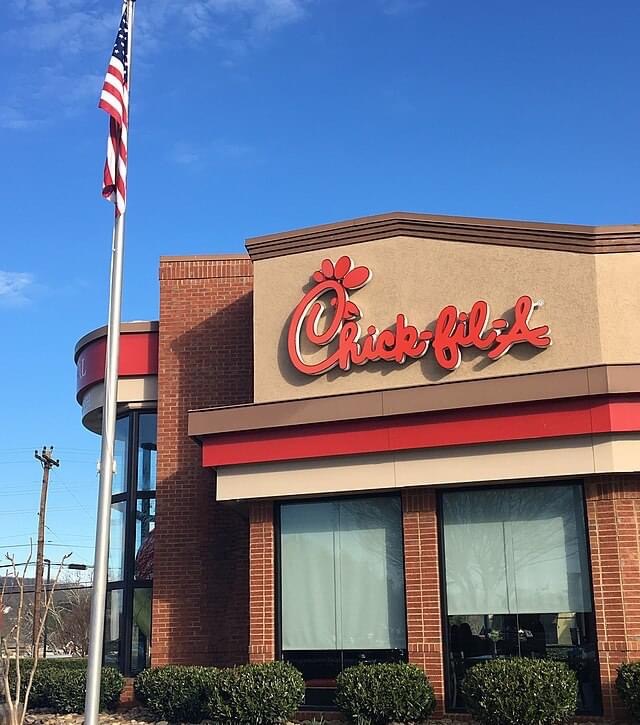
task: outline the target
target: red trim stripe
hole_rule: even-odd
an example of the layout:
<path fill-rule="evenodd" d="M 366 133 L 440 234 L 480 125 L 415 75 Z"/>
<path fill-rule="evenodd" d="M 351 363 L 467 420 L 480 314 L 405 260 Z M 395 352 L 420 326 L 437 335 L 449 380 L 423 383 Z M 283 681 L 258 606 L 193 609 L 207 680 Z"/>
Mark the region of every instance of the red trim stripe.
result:
<path fill-rule="evenodd" d="M 137 332 L 135 333 L 122 333 L 120 339 L 120 348 L 118 372 L 119 377 L 157 375 L 158 371 L 158 332 Z M 106 336 L 95 339 L 81 350 L 76 363 L 77 367 L 77 400 L 81 401 L 85 390 L 89 387 L 104 380 L 106 352 Z"/>
<path fill-rule="evenodd" d="M 429 448 L 586 435 L 640 431 L 640 395 L 548 401 L 441 412 L 372 419 L 210 435 L 202 438 L 202 460 L 204 466 L 218 466 Z"/>

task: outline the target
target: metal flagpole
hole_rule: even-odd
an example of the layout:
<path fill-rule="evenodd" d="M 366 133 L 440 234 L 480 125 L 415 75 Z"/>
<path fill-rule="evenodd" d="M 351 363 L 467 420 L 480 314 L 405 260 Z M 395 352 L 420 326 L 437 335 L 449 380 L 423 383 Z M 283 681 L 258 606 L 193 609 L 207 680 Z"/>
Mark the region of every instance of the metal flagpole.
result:
<path fill-rule="evenodd" d="M 86 685 L 85 712 L 85 725 L 98 725 L 106 596 L 112 483 L 114 468 L 114 453 L 117 401 L 118 370 L 122 295 L 124 239 L 126 208 L 124 212 L 115 218 L 112 245 L 106 367 L 105 374 L 105 397 L 103 411 L 98 506 L 92 599 L 89 632 L 89 648 Z M 132 43 L 135 0 L 126 0 L 128 27 L 128 88 L 131 88 Z"/>

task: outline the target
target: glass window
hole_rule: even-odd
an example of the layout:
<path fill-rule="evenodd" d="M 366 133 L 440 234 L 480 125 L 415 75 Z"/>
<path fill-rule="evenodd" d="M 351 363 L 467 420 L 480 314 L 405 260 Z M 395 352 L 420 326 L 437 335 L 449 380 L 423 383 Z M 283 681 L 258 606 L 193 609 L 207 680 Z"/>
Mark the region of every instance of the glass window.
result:
<path fill-rule="evenodd" d="M 129 431 L 130 419 L 128 415 L 117 419 L 116 423 L 115 442 L 114 450 L 115 470 L 112 479 L 112 495 L 124 492 L 127 487 L 128 445 L 129 437 Z"/>
<path fill-rule="evenodd" d="M 156 480 L 156 472 L 157 450 L 156 440 L 157 417 L 155 413 L 147 413 L 139 415 L 138 468 L 137 485 L 139 491 L 148 491 L 155 490 Z"/>
<path fill-rule="evenodd" d="M 398 498 L 381 497 L 375 498 L 281 505 L 282 650 L 385 650 L 406 648 L 402 530 L 400 502 Z"/>
<path fill-rule="evenodd" d="M 121 581 L 124 577 L 124 559 L 125 545 L 126 523 L 126 502 L 112 504 L 110 529 L 108 577 L 108 581 Z"/>
<path fill-rule="evenodd" d="M 137 499 L 136 516 L 136 535 L 134 575 L 137 580 L 149 580 L 153 578 L 153 533 L 155 526 L 155 499 L 145 499 Z"/>
<path fill-rule="evenodd" d="M 113 478 L 108 573 L 108 579 L 112 587 L 117 581 L 118 593 L 108 593 L 108 601 L 119 608 L 111 630 L 112 640 L 105 635 L 105 643 L 109 643 L 110 651 L 105 654 L 105 661 L 117 665 L 124 675 L 134 675 L 148 665 L 150 638 L 151 583 L 153 578 L 153 532 L 155 525 L 155 497 L 157 452 L 156 439 L 157 415 L 152 411 L 131 411 L 116 420 L 115 473 Z M 116 619 L 119 623 L 119 630 L 114 630 Z M 115 641 L 119 635 L 121 639 L 119 644 Z"/>
<path fill-rule="evenodd" d="M 501 656 L 547 657 L 566 661 L 579 675 L 582 711 L 597 711 L 599 702 L 594 623 L 581 485 L 560 485 L 514 488 L 454 491 L 442 494 L 442 508 L 449 652 L 449 705 L 454 708 L 464 706 L 457 692 L 466 671 L 476 663 Z"/>
<path fill-rule="evenodd" d="M 104 664 L 119 667 L 120 643 L 120 637 L 122 610 L 122 590 L 116 589 L 107 592 L 107 596 L 105 612 L 104 643 Z"/>
<path fill-rule="evenodd" d="M 150 665 L 151 645 L 151 626 L 152 592 L 151 588 L 135 588 L 133 598 L 132 646 L 131 657 L 131 670 L 134 675 Z"/>

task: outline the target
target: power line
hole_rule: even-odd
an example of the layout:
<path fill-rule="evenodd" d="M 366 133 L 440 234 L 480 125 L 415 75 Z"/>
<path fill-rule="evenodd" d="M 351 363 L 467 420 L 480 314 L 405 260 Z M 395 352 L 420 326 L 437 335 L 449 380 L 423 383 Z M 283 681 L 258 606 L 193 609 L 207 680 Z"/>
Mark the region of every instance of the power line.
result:
<path fill-rule="evenodd" d="M 60 537 L 48 526 L 46 526 L 47 530 L 64 546 L 66 546 Z M 79 554 L 79 558 L 87 564 L 90 565 L 92 564 L 85 558 L 80 555 Z"/>
<path fill-rule="evenodd" d="M 77 497 L 67 486 L 64 482 L 61 482 L 64 487 L 68 492 L 76 501 L 84 511 L 90 515 L 93 513 L 89 511 L 89 510 Z"/>
<path fill-rule="evenodd" d="M 49 512 L 59 512 L 76 511 L 80 509 L 80 506 L 72 506 L 68 507 L 53 507 L 48 509 Z M 3 509 L 2 512 L 4 514 L 18 514 L 33 513 L 33 509 L 7 510 Z"/>
<path fill-rule="evenodd" d="M 72 549 L 81 548 L 94 549 L 94 546 L 87 545 L 73 544 L 60 544 L 49 541 L 44 542 L 49 546 L 56 547 L 68 548 Z M 12 549 L 17 548 L 28 548 L 32 546 L 31 544 L 6 544 L 4 545 L 0 545 L 0 549 L 3 548 L 8 548 Z"/>

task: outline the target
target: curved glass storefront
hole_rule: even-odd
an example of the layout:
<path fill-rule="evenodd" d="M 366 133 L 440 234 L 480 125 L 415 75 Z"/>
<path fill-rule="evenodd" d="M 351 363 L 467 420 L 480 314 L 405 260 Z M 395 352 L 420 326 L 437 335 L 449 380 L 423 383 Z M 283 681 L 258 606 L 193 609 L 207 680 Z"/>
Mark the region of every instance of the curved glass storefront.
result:
<path fill-rule="evenodd" d="M 134 675 L 149 665 L 151 652 L 151 613 L 153 570 L 153 549 L 155 518 L 155 491 L 157 454 L 156 435 L 156 413 L 144 410 L 129 412 L 117 418 L 115 452 L 116 469 L 113 476 L 107 594 L 104 641 L 104 664 L 116 666 L 124 675 Z"/>

